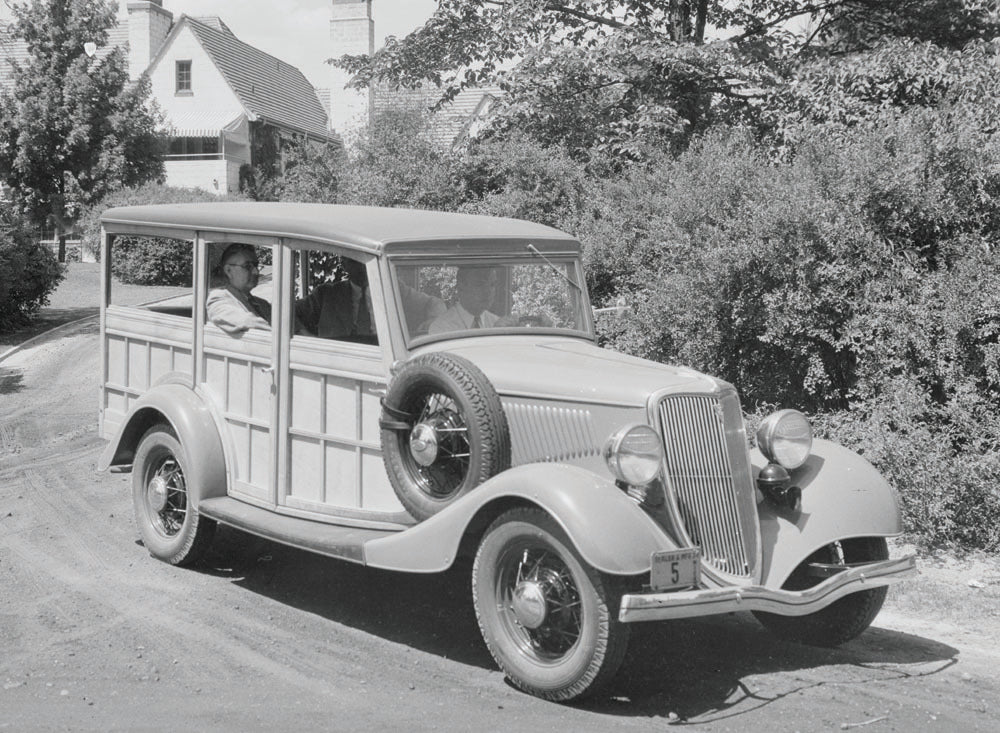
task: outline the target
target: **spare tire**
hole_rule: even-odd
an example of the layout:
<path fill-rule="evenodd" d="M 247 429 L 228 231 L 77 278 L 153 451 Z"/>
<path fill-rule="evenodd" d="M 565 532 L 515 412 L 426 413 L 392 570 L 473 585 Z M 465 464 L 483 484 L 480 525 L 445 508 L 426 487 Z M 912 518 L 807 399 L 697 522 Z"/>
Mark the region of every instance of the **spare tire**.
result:
<path fill-rule="evenodd" d="M 383 401 L 383 410 L 380 422 L 383 457 L 391 484 L 402 505 L 417 520 L 427 519 L 492 476 L 509 468 L 511 457 L 509 429 L 499 396 L 484 374 L 468 359 L 447 353 L 430 353 L 418 356 L 406 363 L 393 380 Z"/>

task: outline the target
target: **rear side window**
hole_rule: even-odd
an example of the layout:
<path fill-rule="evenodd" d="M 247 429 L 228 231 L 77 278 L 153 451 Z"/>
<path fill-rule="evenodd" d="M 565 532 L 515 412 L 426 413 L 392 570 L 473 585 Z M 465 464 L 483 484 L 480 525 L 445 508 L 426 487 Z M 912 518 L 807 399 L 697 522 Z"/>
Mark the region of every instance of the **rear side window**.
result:
<path fill-rule="evenodd" d="M 191 319 L 193 315 L 193 242 L 189 240 L 130 235 L 117 235 L 111 240 L 110 251 L 111 265 L 110 304 L 153 311 L 163 314 Z"/>

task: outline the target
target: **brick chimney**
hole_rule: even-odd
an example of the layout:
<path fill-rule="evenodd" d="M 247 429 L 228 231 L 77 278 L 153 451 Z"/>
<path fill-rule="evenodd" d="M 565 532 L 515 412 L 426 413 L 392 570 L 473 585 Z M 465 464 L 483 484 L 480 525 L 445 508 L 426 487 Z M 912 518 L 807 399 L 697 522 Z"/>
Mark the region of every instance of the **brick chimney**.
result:
<path fill-rule="evenodd" d="M 173 14 L 162 7 L 162 0 L 139 0 L 127 2 L 129 53 L 129 73 L 132 80 L 138 79 L 147 68 L 166 38 L 172 26 Z"/>
<path fill-rule="evenodd" d="M 372 0 L 332 0 L 331 41 L 331 58 L 338 58 L 345 54 L 374 54 L 374 21 L 372 17 Z M 358 91 L 344 88 L 351 78 L 347 72 L 337 67 L 331 67 L 330 90 L 330 122 L 333 129 L 343 136 L 366 124 L 372 112 L 373 95 L 371 90 Z"/>

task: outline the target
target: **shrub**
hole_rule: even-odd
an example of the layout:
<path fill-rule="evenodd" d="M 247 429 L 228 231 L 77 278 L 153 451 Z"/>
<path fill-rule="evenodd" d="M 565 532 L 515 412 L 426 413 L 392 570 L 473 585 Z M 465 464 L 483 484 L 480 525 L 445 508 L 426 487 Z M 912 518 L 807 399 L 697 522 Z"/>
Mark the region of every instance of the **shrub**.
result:
<path fill-rule="evenodd" d="M 0 331 L 12 331 L 26 324 L 29 318 L 48 302 L 49 295 L 63 278 L 63 268 L 50 250 L 40 245 L 34 232 L 5 208 L 0 214 Z"/>
<path fill-rule="evenodd" d="M 1000 550 L 1000 458 L 995 444 L 1000 434 L 1000 422 L 994 412 L 983 410 L 977 395 L 967 393 L 945 405 L 938 404 L 920 384 L 905 378 L 897 378 L 888 385 L 877 400 L 858 404 L 851 410 L 819 416 L 816 420 L 817 433 L 847 445 L 870 460 L 898 492 L 905 530 L 911 540 L 926 548 L 946 547 Z"/>
<path fill-rule="evenodd" d="M 151 285 L 190 285 L 192 278 L 190 245 L 166 239 L 144 238 L 140 240 L 127 237 L 117 238 L 112 258 L 112 274 L 124 283 Z M 105 209 L 121 206 L 235 200 L 243 200 L 242 196 L 220 197 L 199 189 L 181 188 L 147 183 L 141 187 L 122 189 L 106 197 L 97 205 L 87 210 L 81 218 L 82 245 L 98 256 L 100 251 L 100 217 Z"/>

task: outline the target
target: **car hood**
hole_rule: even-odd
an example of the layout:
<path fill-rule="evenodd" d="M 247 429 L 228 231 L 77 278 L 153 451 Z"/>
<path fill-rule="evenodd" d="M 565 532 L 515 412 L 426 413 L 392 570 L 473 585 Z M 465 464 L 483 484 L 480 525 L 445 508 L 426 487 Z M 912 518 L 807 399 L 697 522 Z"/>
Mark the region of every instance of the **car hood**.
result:
<path fill-rule="evenodd" d="M 653 393 L 667 394 L 677 392 L 716 393 L 726 388 L 726 383 L 688 368 L 666 365 L 611 351 L 581 340 L 558 338 L 547 339 L 493 336 L 489 338 L 472 338 L 450 342 L 443 348 L 438 344 L 436 349 L 467 358 L 481 369 L 501 395 L 642 407 Z"/>

